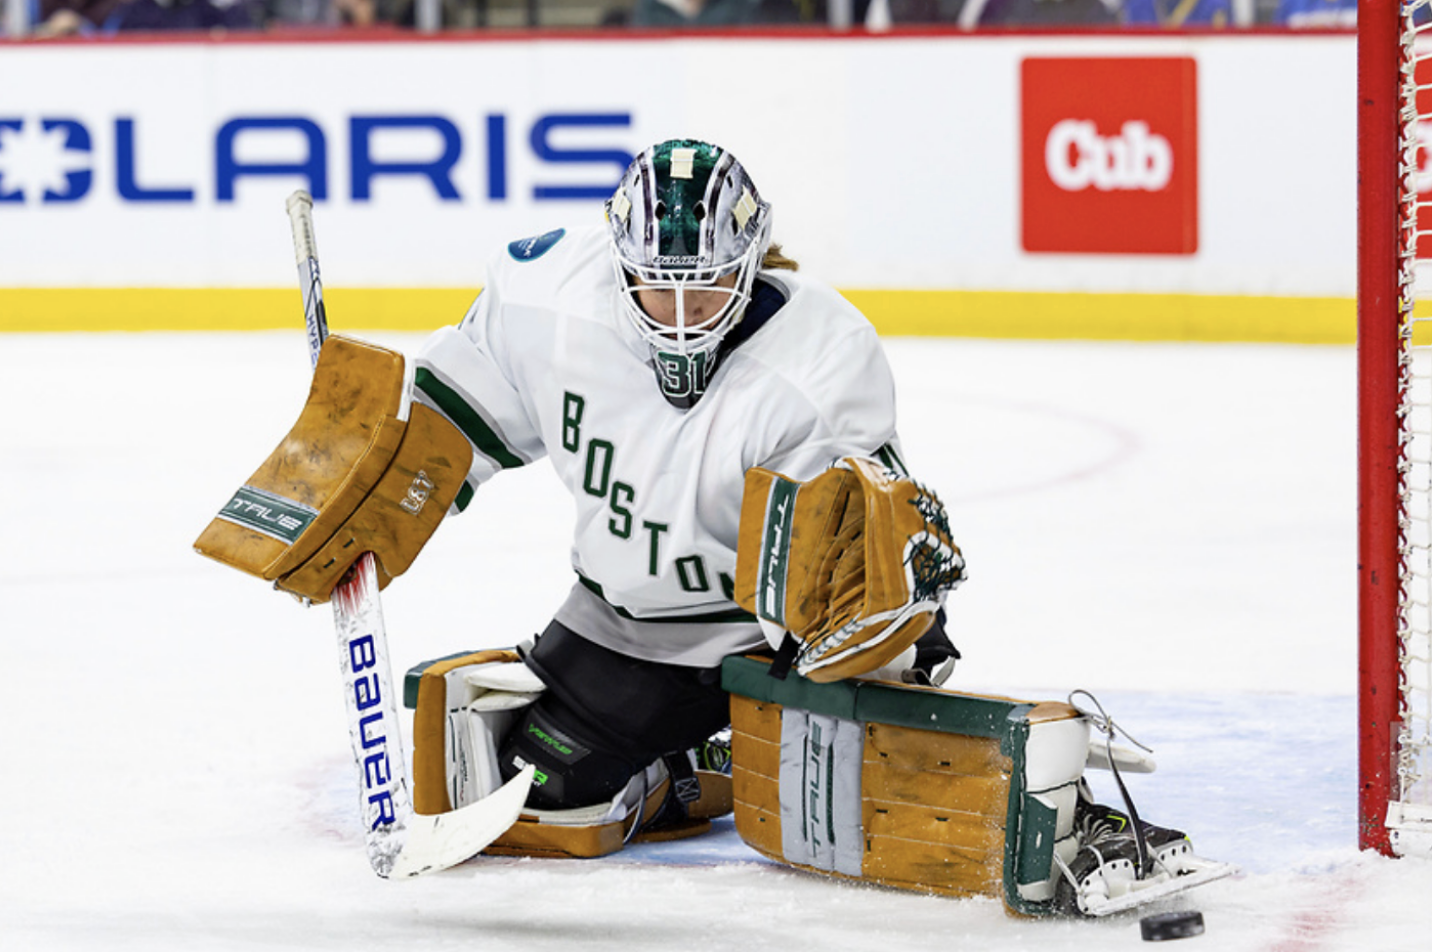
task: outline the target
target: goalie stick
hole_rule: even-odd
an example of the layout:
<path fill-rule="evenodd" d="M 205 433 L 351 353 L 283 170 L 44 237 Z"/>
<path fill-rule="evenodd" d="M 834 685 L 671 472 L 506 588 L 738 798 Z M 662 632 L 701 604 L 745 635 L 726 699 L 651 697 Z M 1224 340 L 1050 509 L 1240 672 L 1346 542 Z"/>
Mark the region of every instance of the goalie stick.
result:
<path fill-rule="evenodd" d="M 458 810 L 434 815 L 415 814 L 408 791 L 407 772 L 373 554 L 364 553 L 333 593 L 332 601 L 345 695 L 349 735 L 358 777 L 366 846 L 372 868 L 382 878 L 407 878 L 447 868 L 475 856 L 517 821 L 532 782 L 533 769 L 530 765 L 493 794 Z M 300 189 L 287 198 L 286 207 L 291 222 L 311 360 L 315 365 L 328 332 L 309 193 Z"/>

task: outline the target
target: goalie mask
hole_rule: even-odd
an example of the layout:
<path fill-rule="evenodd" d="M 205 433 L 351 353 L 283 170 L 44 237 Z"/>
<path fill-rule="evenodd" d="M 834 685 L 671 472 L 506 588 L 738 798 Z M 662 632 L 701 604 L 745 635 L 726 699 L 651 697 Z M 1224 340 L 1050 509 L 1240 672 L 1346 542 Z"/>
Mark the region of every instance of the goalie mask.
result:
<path fill-rule="evenodd" d="M 696 404 L 715 370 L 722 338 L 739 322 L 770 239 L 770 210 L 736 158 L 718 146 L 696 140 L 669 140 L 645 150 L 632 162 L 605 208 L 624 312 L 650 347 L 661 392 L 674 405 L 684 409 Z"/>

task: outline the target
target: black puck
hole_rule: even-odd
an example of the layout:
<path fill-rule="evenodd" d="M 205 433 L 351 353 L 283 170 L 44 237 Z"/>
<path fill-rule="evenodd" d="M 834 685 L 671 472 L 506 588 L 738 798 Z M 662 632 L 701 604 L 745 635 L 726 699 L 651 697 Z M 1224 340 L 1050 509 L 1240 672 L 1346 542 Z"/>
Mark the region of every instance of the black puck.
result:
<path fill-rule="evenodd" d="M 1201 912 L 1189 910 L 1162 913 L 1146 916 L 1140 920 L 1141 935 L 1144 941 L 1162 941 L 1196 936 L 1204 933 L 1204 921 Z"/>

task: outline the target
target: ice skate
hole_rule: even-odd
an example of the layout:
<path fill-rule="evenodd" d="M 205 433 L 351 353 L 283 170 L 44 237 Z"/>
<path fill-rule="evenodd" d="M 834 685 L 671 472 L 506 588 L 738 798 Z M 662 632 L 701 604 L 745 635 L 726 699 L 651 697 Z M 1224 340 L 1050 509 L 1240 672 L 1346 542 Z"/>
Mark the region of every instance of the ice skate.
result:
<path fill-rule="evenodd" d="M 1128 814 L 1095 802 L 1086 785 L 1081 783 L 1075 814 L 1075 834 L 1080 845 L 1072 861 L 1060 864 L 1062 876 L 1056 888 L 1055 906 L 1062 912 L 1073 915 L 1101 916 L 1133 908 L 1233 873 L 1234 866 L 1202 859 L 1195 854 L 1192 843 L 1184 832 L 1139 821 L 1137 826 Z"/>

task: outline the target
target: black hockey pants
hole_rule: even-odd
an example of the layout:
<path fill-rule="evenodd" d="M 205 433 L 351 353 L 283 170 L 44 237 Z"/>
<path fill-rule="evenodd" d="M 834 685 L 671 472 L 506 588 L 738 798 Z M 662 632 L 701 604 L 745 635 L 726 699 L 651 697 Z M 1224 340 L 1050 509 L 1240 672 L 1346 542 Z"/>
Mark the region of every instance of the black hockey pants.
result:
<path fill-rule="evenodd" d="M 536 764 L 539 780 L 527 802 L 538 809 L 558 809 L 595 804 L 611 798 L 638 772 L 664 754 L 693 748 L 729 723 L 729 698 L 720 686 L 720 668 L 695 668 L 647 661 L 626 656 L 592 643 L 554 620 L 523 659 L 548 688 L 530 707 L 501 745 L 499 762 L 505 780 L 516 774 L 525 763 Z"/>

